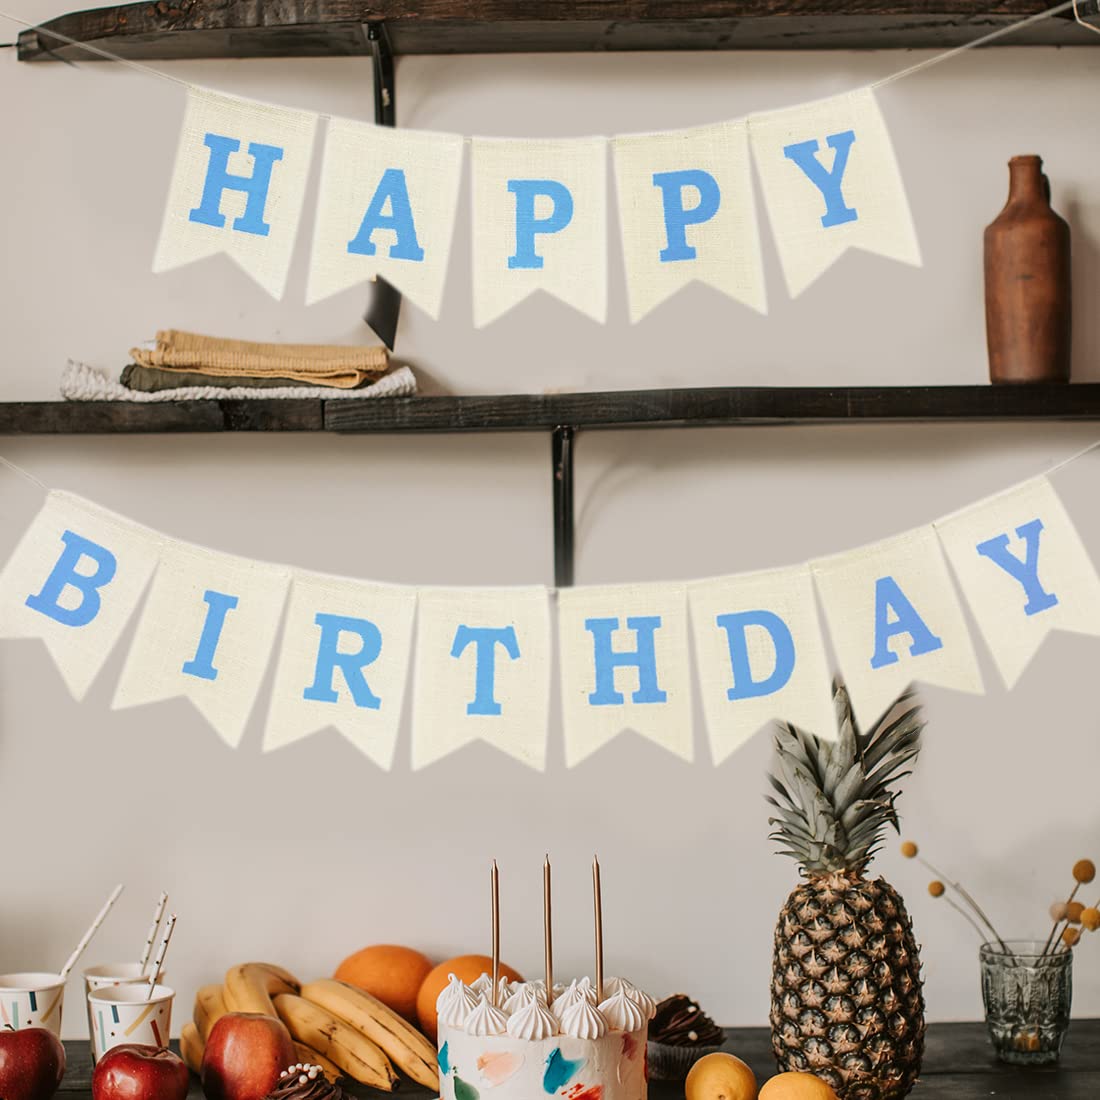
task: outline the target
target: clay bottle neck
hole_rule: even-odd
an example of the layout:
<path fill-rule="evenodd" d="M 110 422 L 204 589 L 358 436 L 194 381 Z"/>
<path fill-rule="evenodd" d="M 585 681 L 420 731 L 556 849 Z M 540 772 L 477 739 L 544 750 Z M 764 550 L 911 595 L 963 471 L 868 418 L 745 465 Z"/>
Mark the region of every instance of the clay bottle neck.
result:
<path fill-rule="evenodd" d="M 1049 184 L 1042 170 L 1042 159 L 1037 156 L 1018 156 L 1011 159 L 1009 163 L 1010 180 L 1009 195 L 1009 202 L 1037 202 L 1045 204 L 1049 202 Z"/>

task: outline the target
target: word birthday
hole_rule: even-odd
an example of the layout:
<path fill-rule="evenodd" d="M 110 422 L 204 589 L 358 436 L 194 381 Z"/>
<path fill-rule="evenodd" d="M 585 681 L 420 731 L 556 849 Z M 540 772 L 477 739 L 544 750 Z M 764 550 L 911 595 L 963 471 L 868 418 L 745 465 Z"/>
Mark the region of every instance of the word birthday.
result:
<path fill-rule="evenodd" d="M 606 162 L 609 145 L 614 163 L 631 317 L 637 320 L 683 286 L 699 280 L 764 313 L 766 298 L 750 162 L 755 162 L 790 293 L 797 296 L 848 248 L 861 248 L 910 263 L 919 263 L 919 249 L 890 138 L 871 89 L 772 114 L 671 133 L 563 140 L 470 139 L 473 183 L 473 274 L 475 323 L 486 324 L 541 288 L 601 322 L 607 318 Z M 466 139 L 456 135 L 399 130 L 332 118 L 327 127 L 307 292 L 311 303 L 381 275 L 435 318 L 439 314 L 455 222 Z M 275 297 L 282 297 L 299 226 L 319 116 L 191 89 L 154 268 L 161 272 L 218 253 L 227 253 Z"/>
<path fill-rule="evenodd" d="M 412 678 L 412 763 L 418 769 L 480 739 L 536 769 L 545 767 L 551 685 L 551 593 L 545 588 L 415 588 L 328 577 L 233 557 L 170 539 L 69 494 L 53 492 L 0 575 L 0 637 L 43 639 L 75 696 L 84 696 L 148 589 L 114 699 L 116 708 L 187 696 L 231 747 L 239 744 L 275 649 L 277 666 L 264 732 L 265 749 L 275 749 L 332 726 L 383 769 L 392 767 L 407 682 Z M 1006 684 L 1012 687 L 1051 629 L 1100 634 L 1100 581 L 1068 513 L 1050 483 L 1040 477 L 923 528 L 836 556 L 793 567 L 693 582 L 569 588 L 557 593 L 560 685 L 567 764 L 575 766 L 623 731 L 633 730 L 686 760 L 692 759 L 690 635 L 714 761 L 719 763 L 773 718 L 789 721 L 826 737 L 834 735 L 828 659 L 815 591 L 856 710 L 870 721 L 913 680 L 979 693 L 984 688 L 950 565 Z"/>

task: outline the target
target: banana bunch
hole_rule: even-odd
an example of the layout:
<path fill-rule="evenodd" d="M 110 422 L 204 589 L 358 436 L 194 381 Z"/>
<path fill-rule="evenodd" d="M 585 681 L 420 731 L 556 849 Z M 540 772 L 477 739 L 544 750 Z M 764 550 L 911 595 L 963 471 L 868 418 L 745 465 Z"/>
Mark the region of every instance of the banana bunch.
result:
<path fill-rule="evenodd" d="M 439 1081 L 435 1047 L 419 1031 L 373 996 L 349 984 L 325 978 L 302 985 L 291 973 L 267 963 L 247 963 L 229 969 L 222 985 L 206 985 L 197 992 L 192 1022 L 185 1025 L 181 1036 L 181 1054 L 192 1071 L 199 1072 L 205 1042 L 218 1019 L 230 1012 L 253 1012 L 281 1019 L 292 1036 L 299 1060 L 321 1066 L 331 1082 L 342 1076 L 386 1092 L 393 1091 L 399 1080 L 395 1068 L 417 1083 L 438 1091 Z"/>

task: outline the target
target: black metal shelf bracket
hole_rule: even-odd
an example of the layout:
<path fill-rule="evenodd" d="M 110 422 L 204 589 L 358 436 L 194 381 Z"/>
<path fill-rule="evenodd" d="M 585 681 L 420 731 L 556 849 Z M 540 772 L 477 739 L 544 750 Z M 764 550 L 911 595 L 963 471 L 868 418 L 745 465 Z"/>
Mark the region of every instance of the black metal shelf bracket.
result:
<path fill-rule="evenodd" d="M 552 433 L 553 512 L 554 522 L 554 568 L 555 586 L 559 588 L 572 586 L 574 581 L 575 534 L 574 489 L 573 466 L 575 439 L 575 430 L 572 426 L 560 425 Z"/>
<path fill-rule="evenodd" d="M 365 29 L 373 60 L 373 76 L 375 119 L 375 125 L 394 127 L 396 123 L 395 70 L 394 58 L 387 29 L 383 22 L 368 23 Z M 402 300 L 400 292 L 379 275 L 371 283 L 370 296 L 362 318 L 390 350 L 394 350 Z"/>

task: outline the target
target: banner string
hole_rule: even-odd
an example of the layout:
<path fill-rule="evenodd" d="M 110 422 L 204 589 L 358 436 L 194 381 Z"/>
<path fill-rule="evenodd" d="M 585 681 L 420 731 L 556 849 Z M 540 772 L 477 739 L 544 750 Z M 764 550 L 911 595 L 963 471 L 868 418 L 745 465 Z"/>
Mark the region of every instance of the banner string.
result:
<path fill-rule="evenodd" d="M 1100 33 L 1100 28 L 1084 21 L 1078 12 L 1078 0 L 1063 0 L 1057 5 L 1006 26 L 997 29 L 961 45 L 926 58 L 910 66 L 861 87 L 881 88 L 940 64 L 972 49 L 979 48 L 1034 24 L 1071 10 L 1077 23 L 1091 31 Z M 62 33 L 25 20 L 1 9 L 0 16 L 38 34 L 48 36 L 139 73 L 167 81 L 190 90 L 202 87 L 157 68 L 127 59 L 100 47 L 74 39 Z M 310 112 L 327 121 L 332 121 L 335 116 L 322 112 Z"/>
<path fill-rule="evenodd" d="M 1 456 L 0 457 L 0 465 L 4 466 L 34 485 L 46 493 L 49 493 L 49 487 L 32 474 L 23 468 Z"/>

